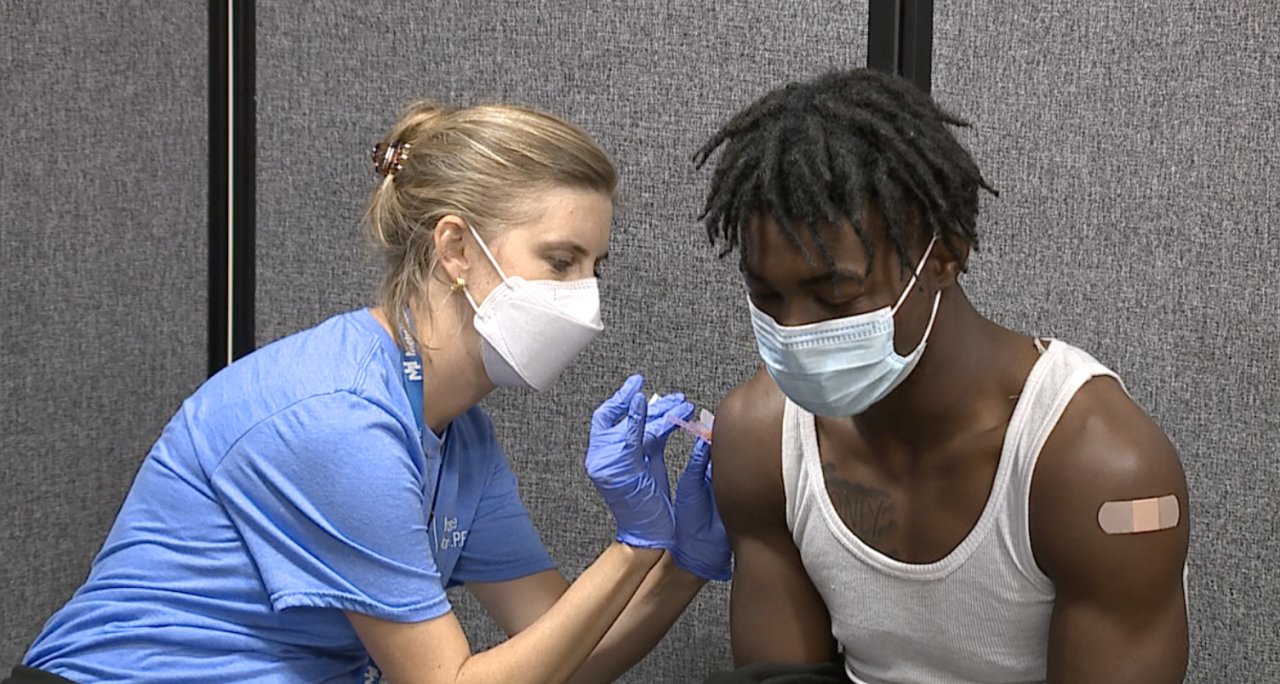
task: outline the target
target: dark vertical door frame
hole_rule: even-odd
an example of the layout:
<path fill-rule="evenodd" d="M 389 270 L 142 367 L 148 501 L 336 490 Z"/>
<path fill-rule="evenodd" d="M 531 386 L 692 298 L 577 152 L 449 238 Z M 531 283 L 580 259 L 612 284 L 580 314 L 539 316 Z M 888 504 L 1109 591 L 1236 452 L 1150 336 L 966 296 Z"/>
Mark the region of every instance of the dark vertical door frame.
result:
<path fill-rule="evenodd" d="M 930 0 L 869 0 L 867 22 L 868 38 L 867 67 L 898 74 L 915 84 L 925 92 L 929 92 L 931 88 L 932 44 L 934 1 Z"/>
<path fill-rule="evenodd" d="M 927 93 L 931 90 L 932 47 L 934 0 L 903 0 L 900 38 L 899 63 L 899 73 Z"/>
<path fill-rule="evenodd" d="M 208 370 L 210 375 L 254 349 L 256 136 L 255 27 L 253 0 L 208 0 L 209 38 L 209 89 L 208 334 Z"/>
<path fill-rule="evenodd" d="M 207 275 L 208 279 L 207 326 L 208 375 L 212 375 L 227 364 L 229 356 L 228 332 L 229 328 L 229 213 L 228 209 L 230 144 L 229 127 L 229 10 L 225 0 L 207 0 L 209 33 L 208 60 L 208 250 Z"/>

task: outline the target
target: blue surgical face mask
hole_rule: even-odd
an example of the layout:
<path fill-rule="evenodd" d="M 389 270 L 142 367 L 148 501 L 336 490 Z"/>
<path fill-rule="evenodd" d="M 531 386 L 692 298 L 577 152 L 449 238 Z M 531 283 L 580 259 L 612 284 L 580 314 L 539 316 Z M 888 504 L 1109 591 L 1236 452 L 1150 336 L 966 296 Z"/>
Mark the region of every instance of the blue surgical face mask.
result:
<path fill-rule="evenodd" d="M 922 355 L 938 309 L 941 291 L 936 294 L 929 322 L 918 346 L 904 357 L 896 352 L 894 345 L 894 315 L 914 287 L 937 237 L 929 244 L 914 273 L 894 306 L 845 317 L 797 326 L 783 326 L 748 300 L 759 352 L 771 376 L 784 394 L 803 409 L 817 415 L 839 417 L 858 415 L 887 395 L 910 374 Z"/>

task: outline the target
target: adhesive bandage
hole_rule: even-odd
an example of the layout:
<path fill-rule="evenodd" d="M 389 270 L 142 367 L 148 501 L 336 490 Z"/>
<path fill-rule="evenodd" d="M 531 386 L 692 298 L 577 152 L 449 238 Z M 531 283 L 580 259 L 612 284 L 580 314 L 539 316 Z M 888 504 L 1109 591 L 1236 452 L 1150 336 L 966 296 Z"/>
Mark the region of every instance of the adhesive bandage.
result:
<path fill-rule="evenodd" d="M 1098 512 L 1098 522 L 1103 531 L 1111 535 L 1144 533 L 1172 528 L 1178 525 L 1180 518 L 1180 509 L 1177 497 L 1171 494 L 1162 497 L 1123 501 L 1111 501 L 1103 503 Z"/>

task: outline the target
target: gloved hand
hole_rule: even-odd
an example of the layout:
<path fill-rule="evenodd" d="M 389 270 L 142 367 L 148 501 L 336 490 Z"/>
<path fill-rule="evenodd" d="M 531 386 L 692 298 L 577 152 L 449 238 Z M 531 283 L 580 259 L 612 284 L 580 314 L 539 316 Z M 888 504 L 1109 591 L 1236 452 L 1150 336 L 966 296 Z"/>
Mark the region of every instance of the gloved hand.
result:
<path fill-rule="evenodd" d="M 665 462 L 665 449 L 669 436 L 680 427 L 666 417 L 670 415 L 686 420 L 693 416 L 694 404 L 685 401 L 685 394 L 677 392 L 673 394 L 662 396 L 651 402 L 647 407 L 648 417 L 646 422 L 643 451 L 651 473 L 661 490 L 670 492 L 670 485 Z"/>
<path fill-rule="evenodd" d="M 729 580 L 732 574 L 732 552 L 728 537 L 715 504 L 711 481 L 710 453 L 712 445 L 699 438 L 695 443 L 689 462 L 678 481 L 674 507 L 676 512 L 676 544 L 672 552 L 674 562 L 680 567 L 704 579 L 724 581 Z"/>
<path fill-rule="evenodd" d="M 665 416 L 668 411 L 683 410 L 683 398 L 675 395 L 659 399 L 651 413 L 641 389 L 644 378 L 633 374 L 619 390 L 595 410 L 585 464 L 588 475 L 617 520 L 618 541 L 635 547 L 671 549 L 675 542 L 674 515 L 661 447 L 671 430 Z"/>

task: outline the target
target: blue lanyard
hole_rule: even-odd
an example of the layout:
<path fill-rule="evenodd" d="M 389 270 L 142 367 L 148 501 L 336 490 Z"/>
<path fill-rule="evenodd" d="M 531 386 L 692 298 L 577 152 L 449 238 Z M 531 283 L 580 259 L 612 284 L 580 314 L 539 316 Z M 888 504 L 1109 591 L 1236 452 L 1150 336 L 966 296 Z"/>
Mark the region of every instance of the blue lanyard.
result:
<path fill-rule="evenodd" d="M 423 385 L 422 364 L 413 338 L 407 333 L 402 333 L 404 348 L 401 355 L 402 368 L 405 387 L 412 410 L 421 442 L 425 453 L 427 450 L 425 426 L 423 420 Z"/>
<path fill-rule="evenodd" d="M 432 490 L 430 504 L 428 522 L 432 537 L 434 554 L 436 544 L 435 509 L 443 473 L 444 439 L 448 433 L 447 426 L 441 441 L 438 459 L 434 458 L 425 438 L 427 434 L 423 416 L 423 384 L 422 363 L 413 338 L 406 332 L 402 331 L 404 346 L 401 357 L 404 386 L 411 406 L 418 432 L 420 443 L 427 461 L 427 474 L 435 481 L 429 484 Z M 438 461 L 433 469 L 432 460 Z"/>

